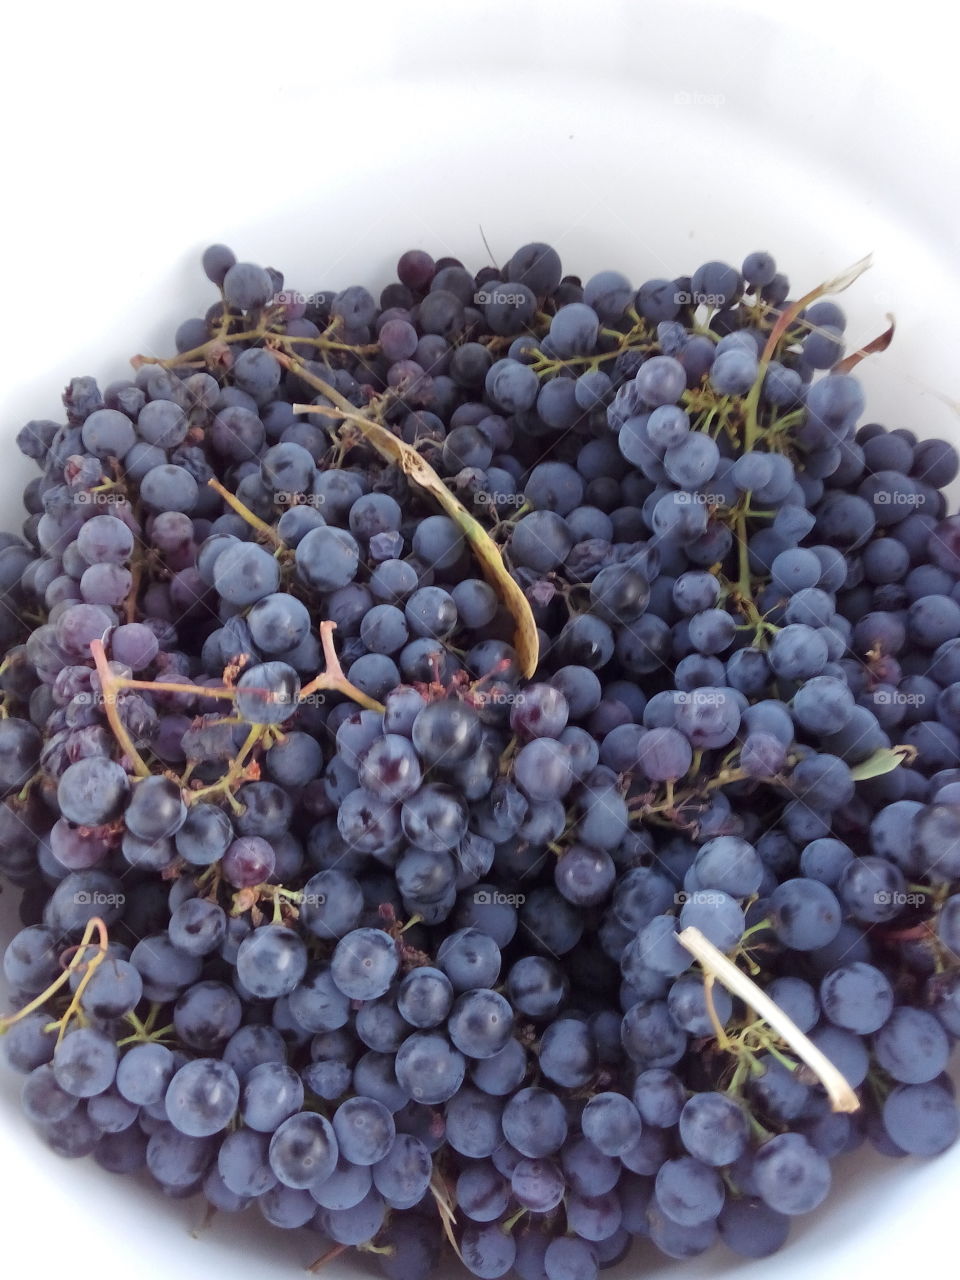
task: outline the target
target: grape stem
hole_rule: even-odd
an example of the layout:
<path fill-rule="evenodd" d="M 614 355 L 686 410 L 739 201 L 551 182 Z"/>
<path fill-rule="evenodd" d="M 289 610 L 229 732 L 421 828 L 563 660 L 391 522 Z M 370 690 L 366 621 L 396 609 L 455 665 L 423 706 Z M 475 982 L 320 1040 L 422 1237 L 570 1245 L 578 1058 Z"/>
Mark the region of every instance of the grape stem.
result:
<path fill-rule="evenodd" d="M 726 1033 L 717 1013 L 713 996 L 713 990 L 716 980 L 715 974 L 709 971 L 704 973 L 704 996 L 707 1013 L 714 1031 L 718 1046 L 721 1050 L 730 1051 L 732 1043 Z"/>
<path fill-rule="evenodd" d="M 320 623 L 318 629 L 324 658 L 325 670 L 301 689 L 300 696 L 301 703 L 316 692 L 327 690 L 338 692 L 367 709 L 383 713 L 384 709 L 382 704 L 369 696 L 348 680 L 343 671 L 333 643 L 333 632 L 336 628 L 336 622 L 327 620 Z"/>
<path fill-rule="evenodd" d="M 225 502 L 248 524 L 280 550 L 286 550 L 286 544 L 274 528 L 257 516 L 240 500 L 220 483 L 214 476 L 208 480 L 208 486 L 215 490 Z"/>
<path fill-rule="evenodd" d="M 463 1258 L 454 1233 L 454 1228 L 456 1224 L 456 1213 L 451 1202 L 450 1194 L 439 1171 L 435 1171 L 434 1175 L 431 1180 L 429 1188 L 437 1207 L 444 1233 L 458 1259 L 462 1262 Z"/>
<path fill-rule="evenodd" d="M 75 948 L 71 948 L 73 955 L 61 974 L 41 993 L 15 1013 L 0 1019 L 0 1035 L 29 1014 L 41 1008 L 68 982 L 73 974 L 82 969 L 84 972 L 68 1006 L 61 1018 L 52 1023 L 50 1028 L 59 1027 L 58 1043 L 65 1035 L 70 1019 L 79 1013 L 81 998 L 93 974 L 107 954 L 109 941 L 105 923 L 100 917 L 93 917 L 87 924 L 80 942 Z M 86 953 L 91 946 L 95 948 L 95 954 L 87 960 Z M 98 941 L 93 941 L 95 933 Z"/>
<path fill-rule="evenodd" d="M 259 776 L 259 766 L 251 760 L 252 753 L 261 740 L 266 726 L 260 725 L 252 725 L 240 750 L 231 763 L 226 774 L 216 782 L 198 790 L 184 792 L 184 797 L 187 803 L 194 804 L 222 794 L 227 800 L 236 813 L 243 809 L 233 794 L 234 787 L 239 783 L 256 780 Z"/>
<path fill-rule="evenodd" d="M 854 283 L 872 264 L 872 255 L 867 255 L 838 276 L 821 284 L 801 297 L 780 313 L 769 333 L 759 364 L 757 377 L 744 403 L 745 422 L 744 451 L 751 449 L 758 432 L 758 414 L 760 394 L 769 364 L 774 358 L 778 344 L 803 310 L 816 300 L 828 294 L 841 292 Z"/>
<path fill-rule="evenodd" d="M 397 466 L 407 480 L 434 499 L 444 512 L 457 526 L 479 562 L 484 576 L 497 593 L 513 617 L 516 625 L 514 644 L 523 675 L 532 678 L 539 661 L 539 634 L 529 601 L 506 567 L 501 551 L 486 529 L 465 507 L 428 462 L 413 447 L 406 444 L 372 415 L 379 406 L 372 400 L 364 413 L 358 412 L 352 404 L 328 383 L 314 376 L 303 364 L 278 351 L 273 352 L 277 361 L 331 401 L 331 406 L 294 404 L 294 413 L 315 413 L 338 417 L 359 427 L 365 441 L 383 458 Z"/>
<path fill-rule="evenodd" d="M 308 1267 L 309 1272 L 316 1272 L 343 1254 L 349 1246 L 341 1244 L 334 1246 Z"/>
<path fill-rule="evenodd" d="M 762 1018 L 815 1074 L 825 1089 L 833 1110 L 839 1112 L 854 1112 L 860 1108 L 859 1099 L 845 1078 L 829 1060 L 796 1025 L 790 1017 L 751 979 L 739 969 L 696 927 L 690 926 L 677 933 L 677 941 L 697 959 L 705 973 L 720 981 L 732 993 L 738 996 Z"/>
<path fill-rule="evenodd" d="M 90 642 L 90 648 L 100 681 L 106 717 L 121 750 L 129 761 L 136 776 L 142 778 L 150 776 L 151 771 L 139 753 L 120 717 L 117 707 L 117 691 L 120 686 L 120 682 L 111 669 L 107 660 L 102 639 L 97 638 Z"/>
<path fill-rule="evenodd" d="M 341 342 L 327 336 L 335 330 L 331 325 L 320 337 L 301 336 L 288 337 L 271 326 L 284 322 L 274 309 L 265 308 L 260 323 L 253 328 L 232 333 L 228 332 L 230 322 L 236 318 L 227 310 L 218 333 L 199 346 L 166 359 L 138 354 L 130 360 L 135 370 L 147 364 L 154 364 L 166 369 L 191 365 L 199 366 L 220 354 L 225 345 L 242 342 L 253 343 L 267 339 L 281 343 L 295 354 L 297 347 L 309 346 L 322 350 L 348 351 L 358 355 L 377 354 L 380 350 L 380 343 L 353 345 Z"/>

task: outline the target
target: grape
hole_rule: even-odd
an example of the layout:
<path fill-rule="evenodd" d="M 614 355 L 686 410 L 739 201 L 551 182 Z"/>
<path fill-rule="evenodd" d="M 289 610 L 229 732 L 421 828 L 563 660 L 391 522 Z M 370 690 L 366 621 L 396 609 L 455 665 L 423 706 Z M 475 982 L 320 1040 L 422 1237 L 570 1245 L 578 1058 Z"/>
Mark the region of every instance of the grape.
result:
<path fill-rule="evenodd" d="M 618 1093 L 606 1092 L 594 1095 L 588 1102 L 583 1112 L 582 1123 L 584 1135 L 589 1138 L 600 1151 L 609 1156 L 619 1156 L 629 1149 L 639 1138 L 642 1125 L 639 1112 L 629 1099 Z"/>
<path fill-rule="evenodd" d="M 801 1134 L 783 1133 L 772 1138 L 761 1146 L 754 1160 L 754 1176 L 761 1199 L 774 1211 L 791 1216 L 808 1212 L 822 1203 L 830 1189 L 831 1178 L 829 1165 L 825 1158 L 815 1151 Z"/>
<path fill-rule="evenodd" d="M 884 1129 L 891 1140 L 902 1150 L 910 1154 L 926 1156 L 940 1154 L 956 1141 L 960 1128 L 956 1104 L 950 1093 L 938 1083 L 902 1084 L 893 1089 L 884 1103 L 882 1116 Z"/>
<path fill-rule="evenodd" d="M 469 1065 L 470 1077 L 476 1085 L 486 1093 L 496 1097 L 506 1096 L 518 1088 L 525 1078 L 527 1066 L 526 1052 L 517 1040 L 510 1040 L 500 1052 L 488 1058 L 471 1061 Z"/>
<path fill-rule="evenodd" d="M 547 1280 L 594 1280 L 597 1274 L 597 1256 L 594 1247 L 585 1240 L 575 1237 L 557 1237 L 550 1242 L 544 1254 L 543 1273 Z"/>
<path fill-rule="evenodd" d="M 266 1137 L 247 1129 L 242 1129 L 231 1133 L 225 1138 L 219 1150 L 217 1166 L 219 1175 L 228 1191 L 245 1199 L 264 1194 L 277 1186 L 277 1181 L 268 1162 L 269 1141 Z"/>
<path fill-rule="evenodd" d="M 233 832 L 228 816 L 220 809 L 208 804 L 201 803 L 190 806 L 184 823 L 175 834 L 176 850 L 191 864 L 203 866 L 217 861 L 225 853 L 233 838 Z"/>
<path fill-rule="evenodd" d="M 116 1073 L 116 1087 L 121 1096 L 133 1103 L 142 1106 L 153 1106 L 162 1101 L 175 1069 L 174 1054 L 167 1047 L 153 1043 L 144 1043 L 131 1046 L 119 1061 Z"/>
<path fill-rule="evenodd" d="M 100 757 L 90 757 L 69 765 L 60 778 L 57 790 L 57 802 L 64 817 L 80 826 L 92 827 L 102 825 L 117 816 L 125 801 L 129 788 L 127 778 L 121 767 L 114 762 Z"/>
<path fill-rule="evenodd" d="M 168 1118 L 177 1131 L 193 1138 L 207 1137 L 225 1129 L 236 1111 L 239 1099 L 239 1083 L 233 1069 L 218 1059 L 210 1058 L 199 1058 L 179 1068 L 168 1085 L 165 1097 L 165 1107 Z"/>
<path fill-rule="evenodd" d="M 463 1088 L 447 1101 L 444 1109 L 445 1131 L 446 1140 L 454 1150 L 465 1156 L 480 1159 L 494 1154 L 502 1145 L 501 1117 L 502 1105 L 493 1097 L 468 1086 Z"/>
<path fill-rule="evenodd" d="M 944 1068 L 950 1050 L 946 1034 L 934 1015 L 924 1010 L 904 1006 L 894 1010 L 874 1036 L 874 1053 L 879 1064 L 898 1082 L 914 1085 L 926 1083 L 935 1079 Z"/>
<path fill-rule="evenodd" d="M 531 801 L 540 802 L 562 799 L 573 783 L 573 774 L 568 751 L 553 738 L 536 738 L 522 747 L 516 758 L 514 769 L 517 782 Z"/>
<path fill-rule="evenodd" d="M 134 1011 L 143 994 L 143 981 L 138 971 L 128 961 L 108 956 L 90 975 L 81 995 L 80 1002 L 85 1012 L 100 1022 L 105 1022 L 128 1015 Z"/>
<path fill-rule="evenodd" d="M 501 954 L 495 940 L 477 928 L 468 927 L 449 934 L 440 945 L 437 954 L 438 966 L 450 980 L 455 991 L 460 992 L 495 984 L 500 971 Z"/>
<path fill-rule="evenodd" d="M 417 1032 L 408 1037 L 399 1048 L 396 1059 L 396 1074 L 399 1084 L 418 1102 L 434 1104 L 446 1101 L 456 1093 L 463 1081 L 466 1069 L 464 1056 L 441 1035 Z"/>
<path fill-rule="evenodd" d="M 252 724 L 279 724 L 289 718 L 297 706 L 300 693 L 300 680 L 293 668 L 283 662 L 275 661 L 250 667 L 245 670 L 238 681 L 237 707 L 242 716 Z"/>
<path fill-rule="evenodd" d="M 760 1200 L 752 1197 L 733 1198 L 727 1197 L 718 1217 L 718 1225 L 721 1238 L 728 1247 L 741 1256 L 749 1258 L 764 1258 L 779 1250 L 786 1241 L 789 1231 L 789 1217 L 770 1208 Z"/>
<path fill-rule="evenodd" d="M 221 865 L 223 873 L 228 882 L 239 888 L 251 887 L 264 882 L 273 874 L 276 862 L 275 852 L 268 842 L 257 836 L 245 836 L 232 841 L 223 856 Z"/>
<path fill-rule="evenodd" d="M 461 1211 L 473 1221 L 482 1222 L 494 1221 L 504 1213 L 510 1201 L 510 1186 L 497 1171 L 485 1164 L 479 1162 L 464 1169 L 458 1176 L 455 1189 L 456 1201 Z"/>
<path fill-rule="evenodd" d="M 275 998 L 290 994 L 302 979 L 307 969 L 307 953 L 303 942 L 296 932 L 282 926 L 264 926 L 253 931 L 241 942 L 236 959 L 237 974 L 246 989 L 261 998 Z"/>
<path fill-rule="evenodd" d="M 567 1134 L 567 1122 L 563 1106 L 557 1096 L 542 1088 L 529 1087 L 516 1092 L 505 1105 L 502 1118 L 504 1136 L 522 1155 L 532 1158 L 542 1158 L 555 1154 L 562 1146 Z"/>
<path fill-rule="evenodd" d="M 673 1221 L 682 1226 L 695 1226 L 712 1221 L 718 1216 L 724 1201 L 724 1187 L 719 1175 L 711 1168 L 687 1155 L 666 1162 L 657 1174 L 655 1185 L 655 1196 L 660 1209 Z"/>
<path fill-rule="evenodd" d="M 837 935 L 841 922 L 841 909 L 836 897 L 827 886 L 817 881 L 802 879 L 792 879 L 781 882 L 770 897 L 771 916 L 774 930 L 780 940 L 793 949 L 801 951 L 811 951 L 829 944 Z"/>
<path fill-rule="evenodd" d="M 240 1111 L 245 1125 L 250 1129 L 266 1134 L 271 1134 L 289 1117 L 301 1110 L 304 1097 L 303 1084 L 293 1069 L 279 1062 L 266 1062 L 253 1066 L 242 1081 Z"/>
<path fill-rule="evenodd" d="M 305 1190 L 324 1181 L 336 1167 L 339 1153 L 336 1136 L 330 1122 L 323 1116 L 309 1112 L 297 1112 L 278 1126 L 269 1142 L 269 1164 L 276 1178 L 286 1187 Z"/>
<path fill-rule="evenodd" d="M 359 928 L 348 933 L 337 944 L 331 963 L 331 976 L 338 989 L 351 999 L 367 1000 L 376 999 L 387 991 L 399 967 L 396 946 L 390 936 L 377 929 Z"/>
<path fill-rule="evenodd" d="M 365 1166 L 374 1165 L 388 1154 L 393 1144 L 396 1132 L 393 1116 L 383 1104 L 371 1098 L 356 1097 L 343 1102 L 335 1113 L 332 1122 L 339 1149 L 343 1158 L 357 1165 Z"/>
<path fill-rule="evenodd" d="M 690 1154 L 708 1165 L 717 1166 L 730 1165 L 746 1151 L 749 1132 L 747 1116 L 737 1102 L 721 1093 L 700 1093 L 692 1096 L 683 1107 L 679 1120 L 680 1136 L 684 1146 Z"/>
<path fill-rule="evenodd" d="M 829 972 L 820 983 L 820 999 L 826 1016 L 833 1024 L 862 1035 L 877 1031 L 887 1021 L 893 1009 L 893 992 L 885 975 L 873 966 L 860 962 L 854 962 Z"/>
<path fill-rule="evenodd" d="M 273 283 L 268 273 L 260 267 L 253 264 L 234 261 L 224 272 L 221 283 L 226 301 L 232 306 L 242 311 L 247 311 L 264 305 L 272 297 L 274 290 Z M 217 253 L 216 266 L 208 268 L 219 274 L 221 264 L 226 258 L 226 254 Z M 207 250 L 208 254 L 212 254 L 212 250 Z"/>

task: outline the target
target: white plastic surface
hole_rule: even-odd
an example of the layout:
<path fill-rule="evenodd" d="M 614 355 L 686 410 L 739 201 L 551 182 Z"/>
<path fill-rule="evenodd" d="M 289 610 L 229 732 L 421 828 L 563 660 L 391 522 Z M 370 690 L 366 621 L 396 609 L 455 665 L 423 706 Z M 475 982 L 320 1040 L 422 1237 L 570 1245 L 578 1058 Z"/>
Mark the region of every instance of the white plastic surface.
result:
<path fill-rule="evenodd" d="M 643 278 L 687 272 L 711 256 L 737 263 L 749 249 L 770 249 L 799 292 L 873 251 L 876 266 L 845 298 L 851 349 L 876 335 L 894 311 L 899 329 L 891 351 L 862 365 L 870 417 L 927 434 L 960 435 L 957 301 L 960 291 L 956 230 L 960 190 L 952 13 L 943 5 L 713 3 L 544 0 L 463 4 L 358 4 L 17 6 L 6 15 L 0 78 L 2 301 L 0 305 L 0 425 L 5 443 L 0 479 L 4 528 L 18 526 L 19 490 L 35 471 L 13 448 L 14 432 L 29 417 L 57 417 L 61 387 L 75 373 L 117 378 L 134 352 L 169 353 L 175 325 L 213 300 L 197 261 L 205 243 L 223 239 L 245 259 L 276 264 L 295 288 L 382 286 L 403 248 L 459 255 L 474 269 L 488 261 L 480 226 L 499 262 L 527 239 L 549 240 L 578 275 L 613 266 Z M 198 1240 L 190 1237 L 199 1212 L 84 1162 L 64 1162 L 43 1149 L 17 1111 L 17 1078 L 0 1067 L 0 1264 L 6 1274 L 93 1280 L 198 1280 L 212 1272 L 232 1280 L 296 1273 L 315 1251 L 306 1233 L 277 1233 L 254 1216 L 239 1222 L 221 1216 Z M 728 1273 L 796 1280 L 917 1274 L 954 1238 L 960 1150 L 932 1163 L 855 1156 L 837 1165 L 835 1193 L 824 1210 L 796 1224 L 789 1246 L 772 1261 L 743 1265 L 724 1252 L 684 1265 L 643 1252 L 610 1275 L 672 1275 L 682 1280 Z M 12 893 L 0 897 L 0 939 L 15 928 Z M 340 1261 L 328 1267 L 331 1280 L 360 1273 Z"/>

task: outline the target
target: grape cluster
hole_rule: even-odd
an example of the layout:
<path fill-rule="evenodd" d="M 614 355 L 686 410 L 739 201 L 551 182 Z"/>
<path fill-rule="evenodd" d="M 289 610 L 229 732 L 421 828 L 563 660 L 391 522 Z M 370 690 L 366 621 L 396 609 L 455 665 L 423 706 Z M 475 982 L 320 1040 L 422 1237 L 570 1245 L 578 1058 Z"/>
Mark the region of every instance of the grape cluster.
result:
<path fill-rule="evenodd" d="M 830 1192 L 831 1160 L 867 1141 L 889 1156 L 940 1154 L 960 1132 L 947 1058 L 960 1030 L 960 523 L 943 496 L 960 469 L 953 446 L 860 420 L 865 402 L 844 345 L 845 317 L 826 286 L 796 303 L 769 253 L 634 287 L 620 272 L 566 276 L 552 247 L 531 243 L 498 270 L 408 250 L 378 301 L 362 286 L 303 295 L 217 244 L 202 259 L 220 300 L 177 330 L 171 359 L 134 358 L 134 377 L 105 387 L 80 376 L 64 392 L 65 422 L 30 421 L 17 441 L 41 472 L 26 488 L 23 535 L 0 535 L 0 870 L 22 890 L 22 926 L 2 959 L 13 1008 L 0 1025 L 29 1119 L 54 1150 L 122 1174 L 146 1169 L 169 1196 L 200 1194 L 224 1214 L 254 1205 L 274 1227 L 314 1229 L 327 1256 L 356 1247 L 395 1280 L 428 1280 L 450 1247 L 478 1278 L 589 1280 L 644 1236 L 667 1256 L 687 1259 L 722 1241 L 742 1257 L 768 1256 Z"/>

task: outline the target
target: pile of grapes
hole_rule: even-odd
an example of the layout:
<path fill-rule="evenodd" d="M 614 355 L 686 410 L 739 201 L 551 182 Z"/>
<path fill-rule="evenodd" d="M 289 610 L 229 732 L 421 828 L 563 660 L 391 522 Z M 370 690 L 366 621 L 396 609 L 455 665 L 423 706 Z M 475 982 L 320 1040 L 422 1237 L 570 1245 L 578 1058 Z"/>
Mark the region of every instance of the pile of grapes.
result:
<path fill-rule="evenodd" d="M 0 1026 L 28 1118 L 55 1151 L 124 1175 L 146 1170 L 169 1196 L 201 1194 L 218 1213 L 254 1206 L 271 1225 L 315 1231 L 320 1262 L 352 1247 L 393 1280 L 428 1280 L 454 1251 L 478 1278 L 591 1280 L 642 1237 L 667 1256 L 689 1258 L 721 1241 L 741 1256 L 767 1256 L 829 1195 L 832 1160 L 867 1142 L 892 1157 L 942 1153 L 960 1128 L 947 1060 L 960 1028 L 960 525 L 941 492 L 959 473 L 952 445 L 859 420 L 865 401 L 852 370 L 892 335 L 847 355 L 838 293 L 858 269 L 795 300 L 768 253 L 635 287 L 618 271 L 565 277 L 554 249 L 534 243 L 475 276 L 459 262 L 409 250 L 378 301 L 362 286 L 303 295 L 219 245 L 203 254 L 219 300 L 177 330 L 173 357 L 135 356 L 133 378 L 104 387 L 79 376 L 64 391 L 64 422 L 30 421 L 17 441 L 41 472 L 26 488 L 23 535 L 0 535 L 0 871 L 22 891 L 22 925 L 2 960 L 12 1008 Z"/>

